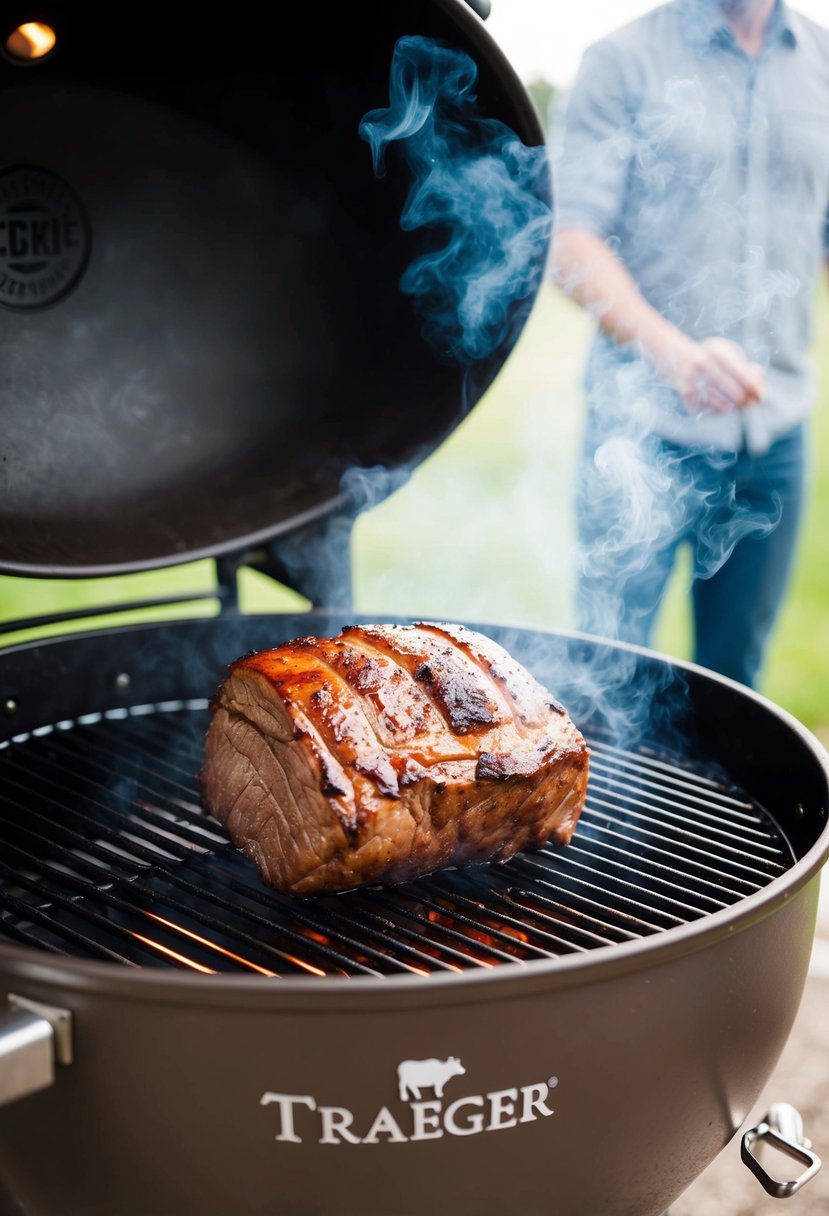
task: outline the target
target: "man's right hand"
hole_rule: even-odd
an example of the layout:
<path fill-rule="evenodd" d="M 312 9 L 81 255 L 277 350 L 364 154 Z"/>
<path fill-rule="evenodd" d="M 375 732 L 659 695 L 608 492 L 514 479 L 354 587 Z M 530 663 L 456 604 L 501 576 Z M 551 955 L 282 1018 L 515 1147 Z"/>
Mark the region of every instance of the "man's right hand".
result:
<path fill-rule="evenodd" d="M 761 366 L 748 360 L 741 347 L 731 340 L 717 337 L 696 341 L 677 331 L 675 340 L 661 350 L 657 365 L 661 373 L 678 392 L 688 412 L 695 415 L 706 412 L 728 413 L 748 408 L 762 400 L 766 390 L 764 374 Z"/>
<path fill-rule="evenodd" d="M 663 377 L 679 393 L 689 414 L 728 413 L 745 409 L 762 400 L 766 390 L 763 369 L 749 360 L 738 343 L 717 336 L 696 342 L 659 313 L 644 299 L 630 274 L 601 237 L 586 228 L 562 228 L 556 234 L 551 253 L 550 270 L 553 279 L 561 289 L 594 316 L 601 330 L 620 345 L 638 343 Z"/>

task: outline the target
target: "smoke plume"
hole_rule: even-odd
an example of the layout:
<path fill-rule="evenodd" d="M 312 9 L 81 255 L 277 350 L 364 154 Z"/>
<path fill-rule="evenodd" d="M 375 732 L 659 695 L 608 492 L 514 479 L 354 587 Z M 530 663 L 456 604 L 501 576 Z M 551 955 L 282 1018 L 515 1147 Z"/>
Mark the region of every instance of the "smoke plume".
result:
<path fill-rule="evenodd" d="M 411 36 L 398 39 L 390 67 L 390 106 L 365 114 L 358 132 L 370 144 L 375 174 L 385 174 L 388 146 L 398 143 L 412 182 L 400 219 L 402 230 L 426 229 L 434 238 L 433 247 L 410 263 L 401 280 L 401 291 L 411 296 L 423 326 L 423 334 L 438 354 L 464 365 L 486 358 L 511 338 L 527 311 L 515 312 L 517 303 L 532 300 L 540 284 L 553 217 L 544 187 L 549 170 L 545 148 L 527 146 L 502 122 L 479 115 L 475 87 L 478 70 L 470 56 L 426 38 Z"/>

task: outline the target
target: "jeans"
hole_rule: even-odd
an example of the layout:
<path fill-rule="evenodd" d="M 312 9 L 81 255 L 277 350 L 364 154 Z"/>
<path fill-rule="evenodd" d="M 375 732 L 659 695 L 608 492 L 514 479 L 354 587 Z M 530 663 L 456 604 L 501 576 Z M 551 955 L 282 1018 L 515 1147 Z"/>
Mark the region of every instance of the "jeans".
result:
<path fill-rule="evenodd" d="M 576 580 L 576 619 L 580 631 L 649 646 L 658 610 L 681 545 L 691 546 L 694 662 L 755 688 L 769 642 L 791 576 L 804 496 L 804 428 L 800 425 L 762 453 L 701 451 L 680 447 L 652 436 L 633 442 L 620 433 L 600 435 L 595 425 L 588 427 L 576 489 L 578 553 Z"/>

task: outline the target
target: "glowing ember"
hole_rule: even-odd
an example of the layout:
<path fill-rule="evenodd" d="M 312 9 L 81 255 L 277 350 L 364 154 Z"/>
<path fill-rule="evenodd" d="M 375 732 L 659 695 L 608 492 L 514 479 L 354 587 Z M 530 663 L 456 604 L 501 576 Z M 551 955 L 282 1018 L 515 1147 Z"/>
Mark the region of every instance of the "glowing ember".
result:
<path fill-rule="evenodd" d="M 145 912 L 147 917 L 209 949 L 269 978 L 280 978 L 280 973 L 269 970 L 238 954 L 176 923 L 150 912 Z M 133 936 L 184 964 L 209 974 L 216 974 L 210 968 L 204 967 L 151 940 L 134 933 Z M 317 976 L 325 976 L 326 972 L 301 959 L 279 950 L 280 955 L 287 961 Z"/>

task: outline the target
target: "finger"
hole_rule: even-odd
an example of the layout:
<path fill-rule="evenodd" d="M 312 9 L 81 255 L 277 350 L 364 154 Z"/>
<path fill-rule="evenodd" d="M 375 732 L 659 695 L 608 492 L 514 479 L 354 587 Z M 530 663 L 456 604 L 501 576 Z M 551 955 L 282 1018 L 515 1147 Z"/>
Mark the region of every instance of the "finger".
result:
<path fill-rule="evenodd" d="M 728 393 L 733 399 L 737 408 L 752 400 L 760 400 L 764 394 L 765 386 L 762 369 L 758 364 L 748 362 L 739 346 L 728 344 L 709 350 L 712 357 L 722 375 L 718 380 L 719 387 Z M 734 384 L 738 387 L 735 391 Z"/>
<path fill-rule="evenodd" d="M 756 363 L 751 363 L 750 368 L 753 374 L 755 388 L 751 395 L 754 400 L 759 401 L 765 396 L 766 390 L 765 372 L 761 365 Z"/>
<path fill-rule="evenodd" d="M 694 413 L 725 413 L 734 412 L 738 407 L 732 397 L 720 389 L 716 384 L 709 380 L 697 381 L 692 392 L 686 400 L 686 404 L 689 410 Z"/>
<path fill-rule="evenodd" d="M 746 391 L 737 378 L 726 369 L 720 366 L 709 366 L 704 374 L 699 377 L 695 386 L 694 398 L 703 408 L 714 409 L 718 412 L 731 411 L 742 407 L 747 401 Z"/>
<path fill-rule="evenodd" d="M 721 414 L 734 412 L 742 407 L 739 400 L 735 399 L 731 393 L 724 392 L 716 385 L 709 385 L 706 396 L 705 407 L 707 411 Z"/>

